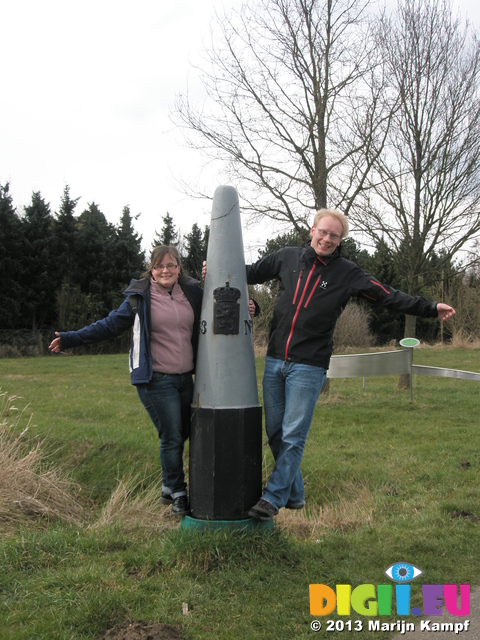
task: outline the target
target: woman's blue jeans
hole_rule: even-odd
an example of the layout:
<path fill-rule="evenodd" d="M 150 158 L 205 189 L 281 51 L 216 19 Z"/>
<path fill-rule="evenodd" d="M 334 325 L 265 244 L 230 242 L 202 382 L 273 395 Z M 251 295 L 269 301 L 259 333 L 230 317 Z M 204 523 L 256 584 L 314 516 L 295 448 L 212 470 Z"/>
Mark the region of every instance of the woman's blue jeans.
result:
<path fill-rule="evenodd" d="M 280 510 L 289 500 L 304 502 L 305 498 L 304 487 L 300 465 L 316 402 L 326 381 L 326 370 L 320 367 L 281 360 L 266 356 L 263 380 L 263 396 L 265 415 L 265 425 L 270 447 L 275 461 L 274 467 L 262 497 Z"/>
<path fill-rule="evenodd" d="M 160 459 L 162 471 L 163 492 L 172 494 L 173 498 L 187 494 L 183 465 L 183 459 L 184 443 L 190 435 L 191 413 L 191 405 L 193 394 L 193 378 L 191 374 L 170 374 L 154 373 L 150 383 L 136 386 L 140 399 L 156 428 L 160 439 Z"/>

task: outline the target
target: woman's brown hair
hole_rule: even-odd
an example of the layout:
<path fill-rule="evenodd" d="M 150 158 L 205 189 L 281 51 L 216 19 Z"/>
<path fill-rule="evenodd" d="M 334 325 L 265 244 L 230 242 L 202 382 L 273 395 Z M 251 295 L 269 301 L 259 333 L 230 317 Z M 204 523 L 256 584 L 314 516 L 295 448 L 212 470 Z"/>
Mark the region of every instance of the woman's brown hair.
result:
<path fill-rule="evenodd" d="M 162 262 L 163 258 L 168 255 L 173 259 L 180 268 L 179 275 L 183 275 L 183 272 L 181 264 L 181 257 L 177 248 L 173 246 L 159 245 L 154 248 L 152 252 L 150 261 L 150 265 L 147 271 L 141 275 L 145 278 L 145 277 L 149 278 L 151 275 L 151 270 Z"/>

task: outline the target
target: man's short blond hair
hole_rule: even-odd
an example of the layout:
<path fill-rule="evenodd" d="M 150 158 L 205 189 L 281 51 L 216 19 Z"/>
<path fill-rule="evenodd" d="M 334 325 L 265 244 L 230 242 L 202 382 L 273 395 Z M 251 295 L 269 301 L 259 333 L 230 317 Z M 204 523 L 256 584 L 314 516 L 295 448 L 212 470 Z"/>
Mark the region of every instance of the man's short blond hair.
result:
<path fill-rule="evenodd" d="M 317 211 L 315 215 L 314 220 L 313 226 L 316 227 L 322 218 L 328 216 L 332 217 L 336 219 L 341 223 L 342 227 L 342 239 L 348 235 L 349 231 L 349 224 L 347 216 L 339 211 L 334 209 L 328 209 L 324 208 Z"/>

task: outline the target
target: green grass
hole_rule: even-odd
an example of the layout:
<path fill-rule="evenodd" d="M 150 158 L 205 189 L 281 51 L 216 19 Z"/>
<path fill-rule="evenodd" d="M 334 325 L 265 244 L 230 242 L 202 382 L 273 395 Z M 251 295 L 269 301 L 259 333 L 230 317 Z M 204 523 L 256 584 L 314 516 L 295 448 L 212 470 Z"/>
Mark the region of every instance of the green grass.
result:
<path fill-rule="evenodd" d="M 398 391 L 396 377 L 367 379 L 365 389 L 360 379 L 331 381 L 329 395 L 319 399 L 302 465 L 306 483 L 307 508 L 305 513 L 280 512 L 273 534 L 188 531 L 123 527 L 122 522 L 102 527 L 92 526 L 120 479 L 135 476 L 142 478 L 140 491 L 159 480 L 158 437 L 129 382 L 126 355 L 30 358 L 0 360 L 1 391 L 17 396 L 16 407 L 28 406 L 17 428 L 21 430 L 31 412 L 33 418 L 27 435 L 32 441 L 42 440 L 48 463 L 66 469 L 81 487 L 88 521 L 81 527 L 35 521 L 0 539 L 0 639 L 92 639 L 117 623 L 147 619 L 182 626 L 186 639 L 239 638 L 286 639 L 311 638 L 308 585 L 312 583 L 339 584 L 385 583 L 384 570 L 395 561 L 410 561 L 426 573 L 412 586 L 412 607 L 416 604 L 421 583 L 480 583 L 478 540 L 480 461 L 477 432 L 480 383 L 462 380 L 415 377 L 413 403 L 409 391 Z M 480 350 L 415 349 L 413 362 L 480 372 Z M 358 638 L 380 637 L 365 630 L 354 635 Z M 260 388 L 263 360 L 256 360 Z M 321 631 L 333 639 L 345 633 Z M 272 463 L 266 447 L 265 454 L 268 469 Z"/>

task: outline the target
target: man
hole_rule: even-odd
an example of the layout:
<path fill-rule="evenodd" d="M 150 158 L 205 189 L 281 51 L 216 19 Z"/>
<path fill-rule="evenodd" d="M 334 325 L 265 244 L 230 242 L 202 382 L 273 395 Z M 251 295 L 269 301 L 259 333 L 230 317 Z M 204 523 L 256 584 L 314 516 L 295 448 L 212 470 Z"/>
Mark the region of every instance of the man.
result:
<path fill-rule="evenodd" d="M 454 315 L 455 310 L 446 304 L 431 302 L 421 296 L 413 297 L 379 282 L 355 264 L 340 256 L 340 243 L 348 234 L 348 218 L 337 210 L 322 209 L 316 213 L 310 233 L 311 243 L 304 247 L 287 247 L 263 258 L 247 268 L 247 283 L 258 284 L 275 278 L 280 281 L 280 290 L 273 313 L 263 379 L 263 394 L 267 435 L 275 464 L 261 499 L 249 512 L 249 516 L 259 520 L 270 520 L 283 507 L 300 510 L 305 504 L 304 488 L 300 465 L 316 402 L 325 383 L 333 346 L 333 335 L 336 322 L 350 297 L 359 297 L 402 313 L 424 317 L 436 317 L 445 320 Z"/>

